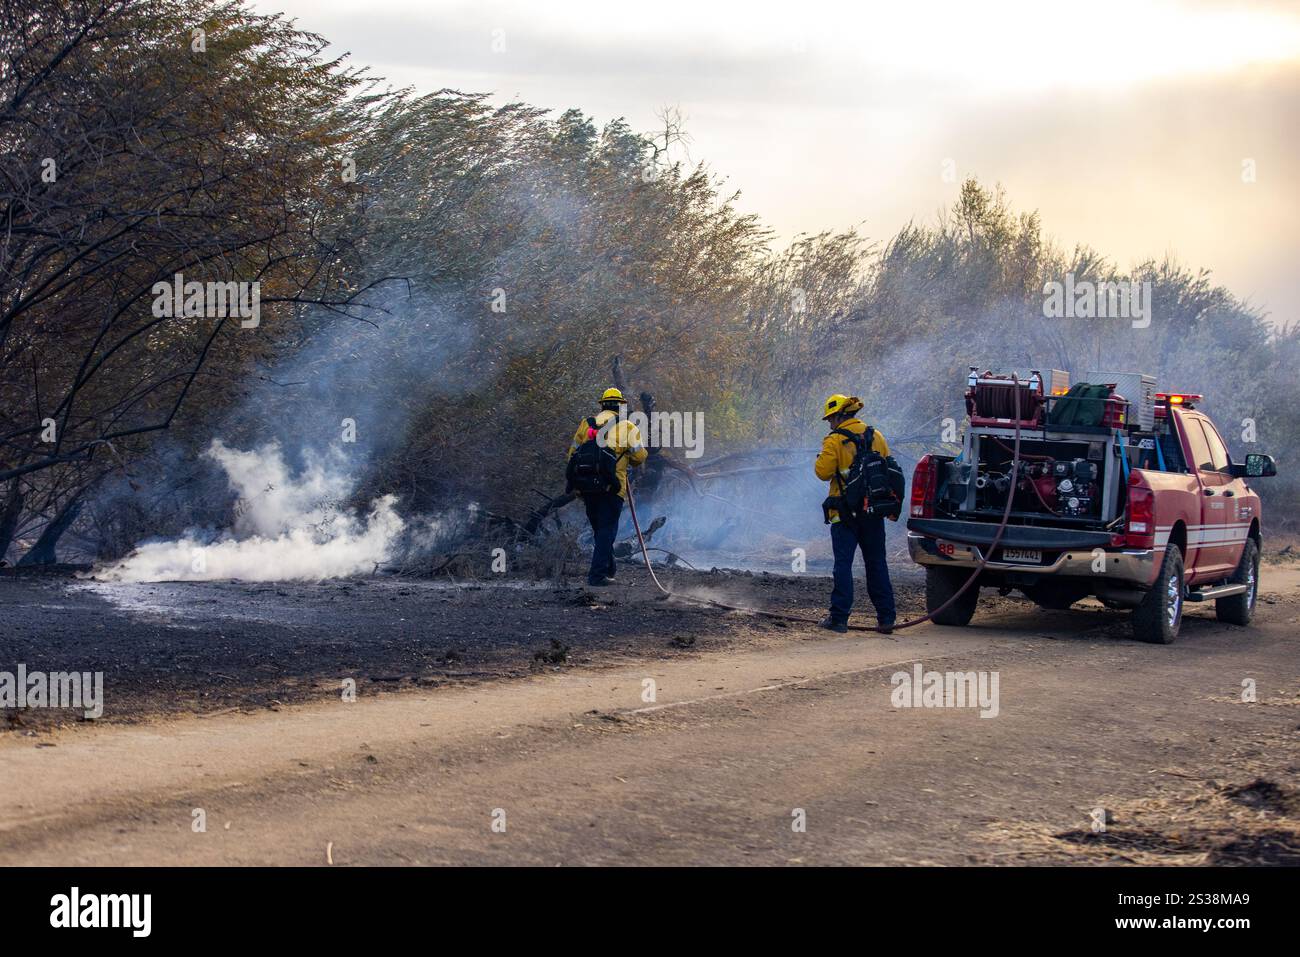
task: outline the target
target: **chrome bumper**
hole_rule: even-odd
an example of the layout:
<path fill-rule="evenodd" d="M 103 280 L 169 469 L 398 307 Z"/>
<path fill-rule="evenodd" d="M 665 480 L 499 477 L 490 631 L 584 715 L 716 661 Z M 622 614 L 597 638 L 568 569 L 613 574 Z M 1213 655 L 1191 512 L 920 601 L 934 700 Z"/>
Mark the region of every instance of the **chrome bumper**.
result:
<path fill-rule="evenodd" d="M 989 561 L 984 568 L 993 571 L 1012 571 L 1043 576 L 1073 577 L 1124 582 L 1146 587 L 1154 580 L 1159 562 L 1163 556 L 1163 549 L 1105 551 L 1105 571 L 1094 568 L 1094 562 L 1100 561 L 1089 549 L 1065 550 L 1050 566 L 1011 562 Z M 908 532 L 908 549 L 912 560 L 923 566 L 975 567 L 983 559 L 979 546 L 944 541 L 945 552 L 939 553 L 939 539 Z"/>

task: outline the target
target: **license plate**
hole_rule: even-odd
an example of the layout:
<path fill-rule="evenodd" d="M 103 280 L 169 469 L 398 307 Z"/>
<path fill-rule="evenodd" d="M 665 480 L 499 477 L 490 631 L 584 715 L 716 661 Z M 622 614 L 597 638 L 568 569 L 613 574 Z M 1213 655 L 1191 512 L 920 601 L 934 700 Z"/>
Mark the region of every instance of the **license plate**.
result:
<path fill-rule="evenodd" d="M 1002 551 L 1002 558 L 1004 562 L 1012 562 L 1038 564 L 1042 564 L 1042 551 L 1038 549 L 1027 549 L 1005 548 Z"/>

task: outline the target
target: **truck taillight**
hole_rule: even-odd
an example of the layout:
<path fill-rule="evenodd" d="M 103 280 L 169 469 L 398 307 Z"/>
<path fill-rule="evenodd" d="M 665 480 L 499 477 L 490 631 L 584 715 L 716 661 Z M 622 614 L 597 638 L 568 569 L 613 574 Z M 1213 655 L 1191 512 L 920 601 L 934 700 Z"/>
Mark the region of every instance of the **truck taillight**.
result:
<path fill-rule="evenodd" d="M 1128 509 L 1125 539 L 1126 546 L 1130 548 L 1153 548 L 1155 543 L 1154 503 L 1155 499 L 1153 491 L 1147 487 L 1136 483 L 1136 474 L 1130 480 L 1128 487 Z"/>
<path fill-rule="evenodd" d="M 1104 401 L 1103 410 L 1102 425 L 1108 428 L 1123 428 L 1127 419 L 1128 402 L 1122 396 L 1114 395 Z"/>
<path fill-rule="evenodd" d="M 910 516 L 918 518 L 933 517 L 938 467 L 933 458 L 928 453 L 920 459 L 914 471 L 910 501 Z"/>

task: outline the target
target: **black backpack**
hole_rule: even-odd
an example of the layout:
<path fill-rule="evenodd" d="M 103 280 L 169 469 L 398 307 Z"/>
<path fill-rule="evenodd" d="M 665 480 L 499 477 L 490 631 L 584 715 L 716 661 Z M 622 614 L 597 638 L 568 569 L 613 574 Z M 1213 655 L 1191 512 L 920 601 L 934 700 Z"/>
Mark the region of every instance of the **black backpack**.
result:
<path fill-rule="evenodd" d="M 829 497 L 823 504 L 824 516 L 828 524 L 830 508 L 853 519 L 874 516 L 897 519 L 901 513 L 905 484 L 903 472 L 892 456 L 883 456 L 873 449 L 874 429 L 869 426 L 862 435 L 843 429 L 834 429 L 831 433 L 843 436 L 845 443 L 855 444 L 855 454 L 846 477 L 837 473 L 836 479 L 840 483 L 841 495 Z"/>
<path fill-rule="evenodd" d="M 621 488 L 616 467 L 621 454 L 615 454 L 613 450 L 601 444 L 597 437 L 599 430 L 595 417 L 588 417 L 586 422 L 592 434 L 573 452 L 568 461 L 566 471 L 566 492 L 592 493 L 605 491 L 617 493 Z"/>

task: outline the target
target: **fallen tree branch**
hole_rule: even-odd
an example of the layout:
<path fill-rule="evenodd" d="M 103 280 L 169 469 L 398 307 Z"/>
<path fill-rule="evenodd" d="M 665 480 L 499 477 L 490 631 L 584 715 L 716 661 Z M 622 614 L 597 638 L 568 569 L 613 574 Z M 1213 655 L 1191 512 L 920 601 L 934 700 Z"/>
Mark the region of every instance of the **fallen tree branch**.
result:
<path fill-rule="evenodd" d="M 698 473 L 695 477 L 701 481 L 745 475 L 760 474 L 787 471 L 802 471 L 808 467 L 803 464 L 785 464 L 781 465 L 753 466 L 708 473 Z"/>

